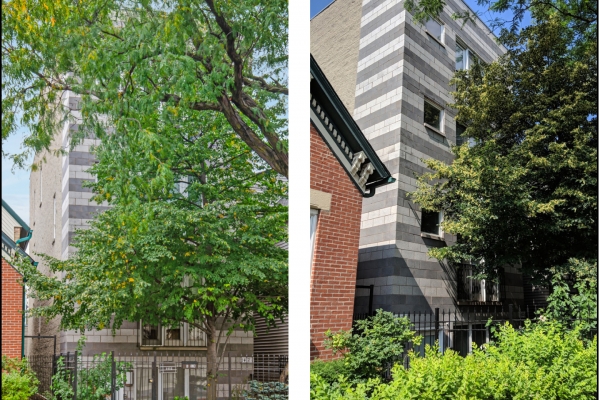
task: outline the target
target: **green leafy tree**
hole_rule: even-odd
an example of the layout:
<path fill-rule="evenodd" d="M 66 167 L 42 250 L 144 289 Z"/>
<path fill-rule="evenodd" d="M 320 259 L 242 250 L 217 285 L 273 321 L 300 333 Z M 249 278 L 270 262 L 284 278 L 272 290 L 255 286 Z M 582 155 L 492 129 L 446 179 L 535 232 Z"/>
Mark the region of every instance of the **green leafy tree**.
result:
<path fill-rule="evenodd" d="M 497 61 L 485 66 L 479 65 L 469 71 L 458 72 L 452 83 L 456 85 L 454 108 L 458 109 L 457 121 L 467 126 L 465 134 L 476 143 L 471 147 L 467 144 L 451 149 L 456 157 L 450 166 L 436 160 L 425 160 L 431 171 L 420 177 L 413 199 L 425 209 L 444 210 L 444 231 L 458 235 L 458 243 L 448 247 L 432 249 L 429 253 L 436 258 L 459 262 L 469 259 L 481 260 L 479 272 L 486 274 L 505 264 L 520 264 L 524 272 L 539 282 L 550 283 L 553 267 L 563 271 L 573 259 L 597 265 L 597 176 L 597 101 L 598 91 L 597 42 L 581 42 L 577 32 L 564 23 L 558 14 L 549 15 L 539 12 L 537 23 L 516 34 L 507 34 L 503 40 L 509 51 Z"/>
<path fill-rule="evenodd" d="M 400 356 L 404 353 L 404 345 L 411 341 L 418 342 L 418 338 L 410 328 L 411 324 L 408 318 L 396 317 L 391 313 L 379 309 L 375 315 L 364 320 L 356 321 L 354 331 L 341 331 L 335 334 L 328 330 L 325 334 L 326 338 L 325 346 L 332 349 L 335 354 L 339 352 L 343 354 L 346 370 L 350 372 L 352 378 L 356 381 L 365 381 L 379 376 L 385 367 L 399 361 Z"/>
<path fill-rule="evenodd" d="M 186 0 L 145 1 L 72 1 L 8 0 L 2 2 L 2 140 L 22 125 L 31 133 L 24 141 L 24 152 L 10 156 L 17 166 L 23 166 L 28 156 L 44 149 L 59 152 L 65 150 L 50 147 L 54 136 L 66 118 L 75 119 L 85 133 L 93 131 L 101 139 L 134 117 L 144 129 L 148 120 L 138 115 L 154 114 L 161 106 L 174 112 L 184 110 L 200 114 L 219 114 L 243 141 L 275 170 L 286 177 L 288 172 L 287 131 L 287 0 L 266 1 L 256 0 L 240 2 L 217 0 L 194 1 Z M 62 100 L 68 90 L 82 97 L 79 112 L 67 118 Z M 73 135 L 72 146 L 86 133 Z"/>
<path fill-rule="evenodd" d="M 216 382 L 219 363 L 233 329 L 253 330 L 256 316 L 263 316 L 272 325 L 287 312 L 287 251 L 275 245 L 287 239 L 287 206 L 281 204 L 287 193 L 287 183 L 219 119 L 182 110 L 178 115 L 164 109 L 162 114 L 138 117 L 154 119 L 149 130 L 125 129 L 105 140 L 96 150 L 99 161 L 92 170 L 99 180 L 91 184 L 96 194 L 96 201 L 108 201 L 113 207 L 95 218 L 88 230 L 79 231 L 74 242 L 77 252 L 65 261 L 42 256 L 56 278 L 43 275 L 25 261 L 19 262 L 19 269 L 26 278 L 33 298 L 53 301 L 50 306 L 30 309 L 31 314 L 48 318 L 61 317 L 61 327 L 65 329 L 118 329 L 124 320 L 172 326 L 185 322 L 203 331 L 207 336 L 208 386 L 210 399 L 216 399 Z M 205 131 L 206 118 L 211 118 L 211 128 Z"/>

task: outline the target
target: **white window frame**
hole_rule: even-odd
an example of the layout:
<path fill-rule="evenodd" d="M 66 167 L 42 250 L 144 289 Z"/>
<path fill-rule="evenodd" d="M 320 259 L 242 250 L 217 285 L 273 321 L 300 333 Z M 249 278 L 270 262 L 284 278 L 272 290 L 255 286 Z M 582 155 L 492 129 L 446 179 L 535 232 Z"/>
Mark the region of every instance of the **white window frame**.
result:
<path fill-rule="evenodd" d="M 424 105 L 423 112 L 424 122 L 424 126 L 437 132 L 443 135 L 444 135 L 444 125 L 445 111 L 443 107 L 432 101 L 427 98 L 424 98 Z M 428 104 L 433 107 L 439 111 L 439 120 L 440 118 L 439 129 L 434 126 L 429 124 L 430 123 L 425 122 L 425 104 Z"/>
<path fill-rule="evenodd" d="M 456 40 L 456 47 L 460 47 L 462 49 L 463 57 L 463 68 L 459 70 L 469 70 L 471 67 L 472 61 L 471 57 L 478 59 L 480 59 L 475 52 L 474 52 L 460 40 Z M 458 54 L 458 49 L 455 49 L 455 70 L 459 71 L 456 68 L 456 54 Z"/>
<path fill-rule="evenodd" d="M 441 44 L 444 45 L 445 43 L 445 26 L 443 23 L 436 19 L 429 19 L 429 20 L 425 22 L 424 26 L 427 33 L 433 38 Z M 440 37 L 438 38 L 435 33 L 428 29 L 426 26 L 432 22 L 439 26 L 440 28 Z"/>
<path fill-rule="evenodd" d="M 319 210 L 310 208 L 310 237 L 311 259 L 311 265 L 312 267 L 313 259 L 313 255 L 314 251 L 315 243 L 316 232 L 318 224 L 318 220 Z"/>

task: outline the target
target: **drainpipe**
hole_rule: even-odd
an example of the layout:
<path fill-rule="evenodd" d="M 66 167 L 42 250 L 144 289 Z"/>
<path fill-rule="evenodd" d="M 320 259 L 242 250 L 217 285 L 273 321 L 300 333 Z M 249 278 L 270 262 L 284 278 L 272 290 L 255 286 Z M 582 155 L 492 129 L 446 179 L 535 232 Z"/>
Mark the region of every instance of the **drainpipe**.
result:
<path fill-rule="evenodd" d="M 24 357 L 24 340 L 25 318 L 25 285 L 24 286 L 23 284 L 22 307 L 23 312 L 22 319 L 22 334 L 21 353 L 21 359 L 25 358 Z M 25 284 L 25 280 L 24 279 L 24 284 Z"/>
<path fill-rule="evenodd" d="M 14 243 L 17 245 L 18 245 L 23 242 L 25 242 L 31 239 L 33 231 L 34 230 L 30 230 L 27 236 L 19 239 Z"/>
<path fill-rule="evenodd" d="M 22 360 L 24 357 L 24 343 L 25 315 L 25 297 L 26 293 L 25 290 L 25 286 L 26 280 L 24 280 L 23 290 L 22 295 L 22 309 L 23 313 L 22 318 L 22 332 L 21 355 Z M 25 242 L 30 240 L 32 236 L 33 230 L 30 230 L 27 236 L 19 239 L 14 243 L 18 246 L 20 243 Z M 32 263 L 33 265 L 37 265 L 37 263 Z"/>

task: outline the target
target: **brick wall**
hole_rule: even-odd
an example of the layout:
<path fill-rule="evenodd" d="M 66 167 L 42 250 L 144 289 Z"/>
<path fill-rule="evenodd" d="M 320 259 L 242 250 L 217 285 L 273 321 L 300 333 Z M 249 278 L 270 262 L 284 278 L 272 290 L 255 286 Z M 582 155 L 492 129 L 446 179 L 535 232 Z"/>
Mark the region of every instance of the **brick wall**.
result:
<path fill-rule="evenodd" d="M 311 169 L 310 188 L 332 194 L 330 211 L 323 211 L 319 213 L 311 273 L 311 358 L 329 359 L 333 358 L 331 351 L 323 347 L 324 332 L 328 330 L 337 331 L 341 329 L 347 330 L 351 328 L 356 280 L 362 197 L 337 159 L 332 153 L 312 124 L 310 128 L 311 148 Z"/>
<path fill-rule="evenodd" d="M 21 312 L 22 308 L 22 302 L 23 288 L 19 283 L 22 278 L 3 257 L 2 260 L 2 323 L 1 327 L 2 341 L 2 355 L 6 355 L 10 357 L 21 357 L 22 316 Z"/>

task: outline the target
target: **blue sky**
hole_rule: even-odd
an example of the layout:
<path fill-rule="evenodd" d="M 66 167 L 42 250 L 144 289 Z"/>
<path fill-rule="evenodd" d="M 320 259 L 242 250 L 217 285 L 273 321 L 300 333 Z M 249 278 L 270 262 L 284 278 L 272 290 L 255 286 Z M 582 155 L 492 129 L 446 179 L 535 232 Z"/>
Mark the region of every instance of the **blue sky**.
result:
<path fill-rule="evenodd" d="M 489 26 L 489 21 L 496 18 L 507 20 L 512 16 L 512 12 L 498 13 L 493 13 L 488 11 L 487 6 L 479 6 L 476 0 L 465 0 L 468 6 L 474 11 L 479 14 L 484 23 Z M 327 6 L 333 2 L 330 0 L 310 0 L 310 17 L 311 19 L 322 10 Z M 527 16 L 523 21 L 522 26 L 527 25 L 531 22 Z M 497 30 L 495 30 L 494 34 L 498 34 Z"/>
<path fill-rule="evenodd" d="M 30 171 L 16 168 L 13 169 L 13 164 L 8 158 L 2 157 L 2 197 L 17 214 L 28 224 L 30 224 L 29 217 L 29 175 Z M 2 152 L 13 154 L 21 152 L 20 146 L 27 132 L 25 129 L 21 129 L 2 143 Z M 32 160 L 27 163 L 30 164 Z"/>

